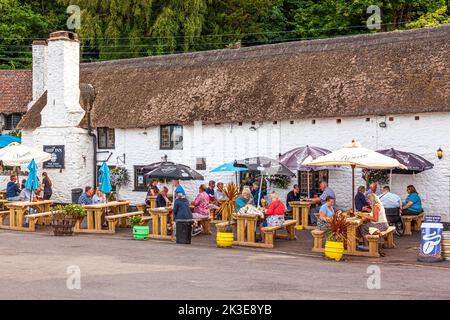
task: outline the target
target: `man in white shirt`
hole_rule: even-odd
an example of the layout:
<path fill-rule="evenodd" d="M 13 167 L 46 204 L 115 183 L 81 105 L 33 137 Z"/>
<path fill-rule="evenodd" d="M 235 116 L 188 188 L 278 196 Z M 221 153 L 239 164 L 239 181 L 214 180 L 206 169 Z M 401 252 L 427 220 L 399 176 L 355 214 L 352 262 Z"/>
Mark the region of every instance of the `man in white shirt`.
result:
<path fill-rule="evenodd" d="M 397 195 L 391 192 L 390 193 L 390 188 L 389 186 L 385 186 L 384 188 L 383 186 L 383 192 L 379 197 L 385 209 L 400 208 L 402 204 L 401 198 Z"/>
<path fill-rule="evenodd" d="M 364 195 L 365 195 L 366 201 L 369 202 L 368 199 L 369 194 L 373 193 L 377 195 L 377 183 L 371 183 L 368 190 L 366 191 Z"/>

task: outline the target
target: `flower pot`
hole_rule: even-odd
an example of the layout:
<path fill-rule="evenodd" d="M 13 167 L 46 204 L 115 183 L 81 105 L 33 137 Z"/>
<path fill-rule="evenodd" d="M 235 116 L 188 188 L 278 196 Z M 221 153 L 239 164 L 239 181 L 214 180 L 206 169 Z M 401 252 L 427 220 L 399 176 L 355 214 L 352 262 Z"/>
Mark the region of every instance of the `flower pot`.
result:
<path fill-rule="evenodd" d="M 133 238 L 136 240 L 147 240 L 149 235 L 149 227 L 148 225 L 144 226 L 135 225 L 134 227 L 133 225 Z"/>
<path fill-rule="evenodd" d="M 343 242 L 329 241 L 327 240 L 325 244 L 325 257 L 330 258 L 328 259 L 333 259 L 336 261 L 340 261 L 343 255 L 344 250 L 344 246 Z"/>
<path fill-rule="evenodd" d="M 234 237 L 233 232 L 217 232 L 217 238 L 216 243 L 217 241 L 217 247 L 224 248 L 231 248 L 232 246 Z"/>
<path fill-rule="evenodd" d="M 54 216 L 51 222 L 52 228 L 53 226 L 53 231 L 55 236 L 72 236 L 73 234 L 73 229 L 77 220 L 78 219 L 66 217 L 61 218 L 56 216 Z"/>

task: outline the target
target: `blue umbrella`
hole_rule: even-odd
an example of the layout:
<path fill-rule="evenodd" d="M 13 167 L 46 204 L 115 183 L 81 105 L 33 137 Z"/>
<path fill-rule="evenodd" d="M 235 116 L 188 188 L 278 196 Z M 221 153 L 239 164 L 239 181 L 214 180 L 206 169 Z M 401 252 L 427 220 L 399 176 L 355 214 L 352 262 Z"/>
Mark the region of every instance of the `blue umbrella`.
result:
<path fill-rule="evenodd" d="M 100 183 L 99 190 L 106 194 L 111 192 L 112 190 L 112 188 L 110 180 L 110 172 L 109 168 L 106 164 L 106 162 L 103 162 L 103 163 L 99 170 L 100 174 L 99 181 Z"/>
<path fill-rule="evenodd" d="M 14 142 L 21 143 L 21 139 L 20 138 L 9 135 L 1 135 L 0 138 L 0 148 L 6 147 L 7 146 L 11 143 Z"/>
<path fill-rule="evenodd" d="M 214 169 L 210 171 L 211 173 L 222 172 L 229 172 L 244 171 L 248 171 L 249 169 L 245 167 L 243 167 L 235 166 L 235 162 L 228 162 L 230 163 L 225 163 Z"/>
<path fill-rule="evenodd" d="M 39 185 L 39 181 L 37 175 L 37 166 L 35 160 L 33 159 L 29 164 L 27 168 L 29 172 L 29 174 L 26 181 L 25 187 L 29 190 L 30 190 L 30 201 L 32 201 L 32 191 L 37 189 Z"/>

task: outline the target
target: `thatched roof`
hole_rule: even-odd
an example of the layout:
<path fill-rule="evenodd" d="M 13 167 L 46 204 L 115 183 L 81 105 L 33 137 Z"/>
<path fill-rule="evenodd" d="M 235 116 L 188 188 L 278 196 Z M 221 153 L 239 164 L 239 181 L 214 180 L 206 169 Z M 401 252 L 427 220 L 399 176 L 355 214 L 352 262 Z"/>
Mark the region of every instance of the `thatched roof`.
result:
<path fill-rule="evenodd" d="M 27 111 L 27 105 L 32 99 L 32 70 L 0 70 L 0 112 L 5 113 L 23 113 Z"/>
<path fill-rule="evenodd" d="M 81 65 L 81 81 L 94 85 L 96 96 L 92 112 L 93 125 L 99 127 L 133 128 L 172 123 L 190 123 L 196 120 L 211 122 L 260 121 L 310 118 L 359 116 L 450 111 L 450 24 L 438 27 L 396 32 L 382 33 L 241 48 L 91 63 Z"/>

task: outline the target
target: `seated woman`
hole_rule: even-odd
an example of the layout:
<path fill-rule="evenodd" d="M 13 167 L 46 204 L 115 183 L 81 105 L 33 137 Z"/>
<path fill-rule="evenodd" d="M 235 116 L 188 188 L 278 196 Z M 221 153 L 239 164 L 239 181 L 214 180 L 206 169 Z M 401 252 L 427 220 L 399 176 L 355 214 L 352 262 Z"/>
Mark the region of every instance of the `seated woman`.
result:
<path fill-rule="evenodd" d="M 199 193 L 195 199 L 193 203 L 194 205 L 194 210 L 193 217 L 194 219 L 199 218 L 204 218 L 209 217 L 209 196 L 206 192 L 206 187 L 202 184 L 199 188 Z"/>
<path fill-rule="evenodd" d="M 369 203 L 372 209 L 371 211 L 371 215 L 362 218 L 363 224 L 359 226 L 358 230 L 362 238 L 363 238 L 364 246 L 358 245 L 357 248 L 364 251 L 368 251 L 368 241 L 367 236 L 371 234 L 370 232 L 370 228 L 378 229 L 379 232 L 386 231 L 388 228 L 388 224 L 386 216 L 384 207 L 381 202 L 377 195 L 371 192 L 368 196 Z"/>
<path fill-rule="evenodd" d="M 267 227 L 280 226 L 284 224 L 285 218 L 285 207 L 283 203 L 279 198 L 279 194 L 276 192 L 271 192 L 269 197 L 270 199 L 270 203 L 265 211 L 265 218 L 264 222 L 260 226 L 260 233 L 263 242 L 264 240 L 264 234 L 261 230 L 262 227 Z"/>
<path fill-rule="evenodd" d="M 163 208 L 168 206 L 169 200 L 167 196 L 168 190 L 168 188 L 167 187 L 163 187 L 161 191 L 158 194 L 156 200 L 156 207 L 158 208 L 163 207 Z"/>
<path fill-rule="evenodd" d="M 92 204 L 99 204 L 106 203 L 106 198 L 100 189 L 96 188 L 94 195 L 92 198 Z"/>
<path fill-rule="evenodd" d="M 252 197 L 250 189 L 248 187 L 244 187 L 242 191 L 242 194 L 236 198 L 235 203 L 235 208 L 234 213 L 240 212 L 239 211 L 240 209 L 248 205 L 254 205 L 253 197 Z"/>
<path fill-rule="evenodd" d="M 335 211 L 333 207 L 335 200 L 332 196 L 327 196 L 325 200 L 325 203 L 320 207 L 319 212 L 319 218 L 317 222 L 317 226 L 319 230 L 325 230 L 335 213 Z"/>
<path fill-rule="evenodd" d="M 357 194 L 355 196 L 355 209 L 358 211 L 365 211 L 369 212 L 370 210 L 368 202 L 366 201 L 365 192 L 365 187 L 363 186 L 359 186 L 357 190 Z"/>
<path fill-rule="evenodd" d="M 422 204 L 421 203 L 421 199 L 418 194 L 414 186 L 410 184 L 407 188 L 408 196 L 403 204 L 401 208 L 402 212 L 402 215 L 418 215 L 423 212 Z"/>

